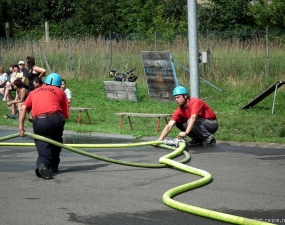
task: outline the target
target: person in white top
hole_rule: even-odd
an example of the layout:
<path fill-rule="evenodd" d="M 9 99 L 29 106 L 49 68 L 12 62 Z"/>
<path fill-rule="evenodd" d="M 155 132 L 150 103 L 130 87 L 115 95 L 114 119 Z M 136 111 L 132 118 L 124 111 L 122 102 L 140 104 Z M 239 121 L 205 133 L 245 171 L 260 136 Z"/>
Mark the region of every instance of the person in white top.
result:
<path fill-rule="evenodd" d="M 14 86 L 12 85 L 13 83 L 16 79 L 16 75 L 19 68 L 18 65 L 11 65 L 9 71 L 10 69 L 10 74 L 6 83 L 6 86 L 2 88 L 0 88 L 0 92 L 3 96 L 3 101 L 11 101 L 12 99 L 11 95 L 11 91 L 15 91 Z"/>
<path fill-rule="evenodd" d="M 66 81 L 63 79 L 62 78 L 62 83 L 61 88 L 65 93 L 68 100 L 68 102 L 69 108 L 71 106 L 72 98 L 72 97 L 70 89 L 69 90 L 66 86 Z"/>
<path fill-rule="evenodd" d="M 0 66 L 0 88 L 4 88 L 6 85 L 8 78 L 8 76 L 6 72 L 5 71 L 3 66 Z"/>

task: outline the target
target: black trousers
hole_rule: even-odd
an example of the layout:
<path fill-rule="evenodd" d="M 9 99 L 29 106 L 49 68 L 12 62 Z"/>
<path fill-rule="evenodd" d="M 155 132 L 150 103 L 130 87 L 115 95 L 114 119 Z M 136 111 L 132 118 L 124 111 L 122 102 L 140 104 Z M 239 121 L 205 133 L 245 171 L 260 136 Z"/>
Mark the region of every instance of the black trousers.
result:
<path fill-rule="evenodd" d="M 198 139 L 203 141 L 208 140 L 213 138 L 213 134 L 217 131 L 218 127 L 218 121 L 216 120 L 210 120 L 201 118 L 197 118 L 194 124 L 194 125 L 188 135 L 189 137 Z M 187 120 L 182 121 L 184 122 L 176 122 L 176 127 L 182 131 L 185 131 L 187 127 Z"/>
<path fill-rule="evenodd" d="M 65 120 L 62 114 L 58 113 L 57 115 L 49 116 L 51 117 L 41 118 L 34 118 L 33 125 L 34 133 L 41 136 L 51 139 L 58 142 L 63 143 L 63 139 L 62 137 L 64 129 L 65 121 Z M 35 144 L 38 152 L 38 156 L 37 163 L 44 163 L 48 169 L 50 167 L 54 168 L 58 168 L 59 163 L 60 161 L 60 157 L 61 147 L 48 143 L 44 141 L 38 140 L 35 139 Z"/>

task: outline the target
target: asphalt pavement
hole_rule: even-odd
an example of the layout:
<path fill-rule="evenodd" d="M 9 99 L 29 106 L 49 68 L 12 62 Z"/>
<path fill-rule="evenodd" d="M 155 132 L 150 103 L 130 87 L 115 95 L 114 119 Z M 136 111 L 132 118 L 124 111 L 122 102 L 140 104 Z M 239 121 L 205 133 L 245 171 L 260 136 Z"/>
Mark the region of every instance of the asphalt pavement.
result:
<path fill-rule="evenodd" d="M 36 177 L 35 172 L 37 153 L 35 147 L 0 146 L 0 225 L 92 225 L 131 225 L 135 224 L 150 225 L 186 225 L 227 224 L 227 223 L 206 218 L 176 210 L 165 205 L 162 199 L 162 195 L 171 188 L 200 179 L 197 175 L 189 174 L 173 168 L 142 168 L 119 165 L 91 158 L 63 149 L 61 155 L 60 172 L 51 180 L 46 180 Z M 204 186 L 176 196 L 175 200 L 191 205 L 256 220 L 278 224 L 285 224 L 285 146 L 269 143 L 249 143 L 227 142 L 218 141 L 215 146 L 186 148 L 192 159 L 186 164 L 209 172 L 213 178 L 212 182 Z M 82 149 L 98 155 L 126 161 L 145 163 L 158 163 L 159 158 L 169 153 L 166 149 L 149 146 L 142 147 Z M 64 137 L 65 143 L 128 143 L 151 140 L 155 138 L 134 139 L 132 136 L 95 134 L 80 135 L 65 130 Z M 17 137 L 3 142 L 21 143 L 25 142 L 32 143 L 34 139 Z M 17 129 L 2 128 L 0 132 L 1 137 L 17 133 Z M 177 160 L 181 160 L 184 156 L 180 156 Z"/>

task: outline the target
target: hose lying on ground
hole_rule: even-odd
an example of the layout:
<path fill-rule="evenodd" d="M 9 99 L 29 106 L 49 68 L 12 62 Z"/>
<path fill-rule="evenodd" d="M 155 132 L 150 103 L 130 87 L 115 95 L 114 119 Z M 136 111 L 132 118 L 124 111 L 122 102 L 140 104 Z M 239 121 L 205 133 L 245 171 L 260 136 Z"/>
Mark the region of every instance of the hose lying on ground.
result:
<path fill-rule="evenodd" d="M 162 143 L 167 143 L 168 142 L 154 141 L 126 144 L 92 144 L 88 145 L 84 144 L 77 144 L 72 146 L 71 144 L 63 144 L 41 136 L 29 132 L 25 132 L 26 136 L 29 136 L 35 139 L 41 140 L 58 146 L 70 151 L 89 157 L 108 162 L 124 165 L 137 167 L 158 168 L 167 167 L 169 166 L 190 173 L 201 176 L 203 178 L 174 188 L 165 192 L 162 198 L 165 204 L 173 208 L 186 212 L 213 219 L 235 224 L 241 224 L 260 225 L 271 224 L 265 222 L 223 213 L 194 206 L 176 201 L 172 198 L 180 194 L 193 189 L 198 188 L 207 184 L 212 180 L 211 174 L 205 171 L 183 164 L 190 160 L 190 155 L 185 151 L 186 145 L 184 142 L 179 142 L 175 143 L 177 148 Z M 160 164 L 146 164 L 130 162 L 112 159 L 87 152 L 79 149 L 74 148 L 74 146 L 84 148 L 113 148 L 137 146 L 144 146 L 148 145 L 158 145 L 162 147 L 173 151 L 159 159 Z M 0 142 L 0 146 L 35 146 L 31 143 L 14 143 Z M 7 140 L 12 138 L 19 137 L 19 134 L 13 134 L 0 138 L 0 141 Z M 176 157 L 182 154 L 184 152 L 185 158 L 179 162 L 172 160 Z"/>
<path fill-rule="evenodd" d="M 113 159 L 107 157 L 101 156 L 81 150 L 55 141 L 42 136 L 34 134 L 29 132 L 25 132 L 25 135 L 40 140 L 56 145 L 70 151 L 92 158 L 112 163 L 124 165 L 129 166 L 139 167 L 152 168 L 164 168 L 168 166 L 164 164 L 147 164 L 130 162 Z M 115 148 L 122 147 L 143 146 L 155 144 L 160 144 L 155 141 L 151 141 L 149 142 L 144 142 L 128 144 L 92 144 L 92 149 L 93 148 Z M 11 135 L 0 138 L 0 141 L 11 139 L 12 138 L 19 137 L 19 134 L 15 134 Z M 183 152 L 185 156 L 185 158 L 180 162 L 184 163 L 188 162 L 190 160 L 190 156 L 188 152 L 184 151 Z M 26 145 L 31 146 L 35 144 L 31 143 L 22 143 L 24 144 L 18 143 L 14 143 L 15 146 L 20 146 L 20 145 L 24 146 Z M 77 145 L 82 147 L 82 148 L 86 147 L 90 147 L 91 145 L 81 144 L 83 145 Z M 0 145 L 8 146 L 7 144 L 11 145 L 11 143 L 2 142 L 4 143 L 0 143 Z"/>

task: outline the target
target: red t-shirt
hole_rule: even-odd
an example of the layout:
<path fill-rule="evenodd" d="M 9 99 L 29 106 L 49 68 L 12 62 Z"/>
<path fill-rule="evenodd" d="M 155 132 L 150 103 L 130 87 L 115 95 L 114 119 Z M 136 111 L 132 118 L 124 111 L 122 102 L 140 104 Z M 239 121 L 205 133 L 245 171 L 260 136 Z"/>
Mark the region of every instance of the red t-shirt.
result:
<path fill-rule="evenodd" d="M 188 105 L 186 108 L 182 107 L 178 107 L 174 112 L 171 119 L 177 122 L 181 122 L 186 119 L 187 121 L 193 114 L 197 114 L 199 118 L 210 119 L 216 119 L 216 116 L 214 112 L 210 107 L 209 105 L 208 105 L 202 100 L 198 98 L 190 98 L 188 101 Z"/>
<path fill-rule="evenodd" d="M 27 98 L 24 103 L 29 113 L 32 109 L 32 116 L 34 117 L 37 115 L 51 112 L 50 113 L 58 111 L 62 113 L 65 119 L 69 117 L 69 112 L 68 101 L 64 92 L 58 87 L 50 85 L 47 85 L 43 84 L 40 88 L 36 88 L 36 89 L 30 92 Z"/>

